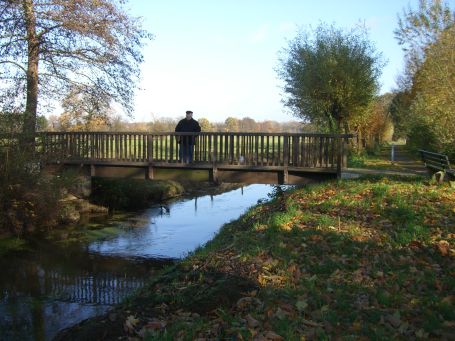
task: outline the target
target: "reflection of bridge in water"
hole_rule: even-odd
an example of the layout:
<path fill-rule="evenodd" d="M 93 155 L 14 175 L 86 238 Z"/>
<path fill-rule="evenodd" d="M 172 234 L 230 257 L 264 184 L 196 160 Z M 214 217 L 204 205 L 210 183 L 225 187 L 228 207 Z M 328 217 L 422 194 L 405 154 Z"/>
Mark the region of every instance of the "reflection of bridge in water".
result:
<path fill-rule="evenodd" d="M 121 177 L 132 177 L 162 180 L 179 179 L 220 182 L 282 184 L 294 184 L 340 176 L 342 167 L 346 165 L 347 140 L 353 136 L 348 134 L 232 133 L 205 132 L 199 133 L 152 133 L 130 132 L 121 133 L 105 132 L 46 132 L 38 134 L 37 145 L 49 164 L 61 164 L 82 167 L 88 176 Z M 177 142 L 195 139 L 193 163 L 186 163 L 179 159 L 182 149 L 189 148 L 187 144 Z"/>
<path fill-rule="evenodd" d="M 0 261 L 0 265 L 3 269 L 3 274 L 0 278 L 0 302 L 16 297 L 34 297 L 46 300 L 87 304 L 110 305 L 119 303 L 131 292 L 143 286 L 155 270 L 170 262 L 169 260 L 151 260 L 129 259 L 85 253 L 83 250 L 46 247 L 48 252 L 37 255 L 34 259 L 18 260 L 12 264 Z"/>
<path fill-rule="evenodd" d="M 142 287 L 145 283 L 145 279 L 127 276 L 121 274 L 101 273 L 92 274 L 88 273 L 76 274 L 64 274 L 53 271 L 49 272 L 45 272 L 40 278 L 42 294 L 46 296 L 50 296 L 60 301 L 87 303 L 105 305 L 111 305 L 119 303 L 134 290 Z"/>

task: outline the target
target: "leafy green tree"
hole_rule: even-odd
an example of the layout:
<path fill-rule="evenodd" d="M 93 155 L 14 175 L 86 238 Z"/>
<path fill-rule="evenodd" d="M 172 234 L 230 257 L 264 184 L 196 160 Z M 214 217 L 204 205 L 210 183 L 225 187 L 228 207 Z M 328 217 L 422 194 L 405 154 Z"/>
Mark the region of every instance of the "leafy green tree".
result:
<path fill-rule="evenodd" d="M 396 38 L 406 54 L 405 56 L 406 60 L 404 76 L 401 79 L 401 85 L 405 88 L 412 88 L 414 74 L 418 71 L 425 59 L 425 52 L 427 48 L 438 40 L 441 33 L 455 23 L 455 14 L 448 4 L 440 0 L 419 0 L 419 6 L 415 10 L 410 7 L 404 9 L 402 15 L 398 17 L 398 27 L 394 32 Z"/>
<path fill-rule="evenodd" d="M 209 132 L 213 130 L 212 124 L 210 122 L 207 118 L 200 118 L 198 121 L 199 124 L 202 130 L 202 131 Z"/>
<path fill-rule="evenodd" d="M 455 156 L 455 25 L 442 32 L 438 40 L 427 48 L 425 59 L 414 78 L 414 88 L 416 93 L 416 97 L 413 101 L 411 108 L 415 115 L 415 120 L 420 124 L 426 125 L 432 129 L 435 137 L 434 141 L 425 141 L 429 144 L 432 145 L 433 149 L 447 153 Z"/>
<path fill-rule="evenodd" d="M 422 148 L 445 152 L 455 156 L 455 115 L 454 95 L 455 83 L 455 56 L 454 52 L 455 44 L 455 13 L 448 3 L 438 0 L 420 0 L 418 8 L 414 10 L 410 8 L 404 11 L 398 22 L 398 27 L 395 31 L 395 35 L 405 52 L 406 65 L 400 92 L 392 103 L 392 113 L 396 125 L 400 131 L 407 133 L 410 145 L 416 148 Z"/>
<path fill-rule="evenodd" d="M 390 104 L 390 113 L 394 126 L 394 138 L 406 138 L 411 128 L 410 123 L 412 119 L 412 114 L 410 109 L 413 97 L 410 91 L 405 89 L 396 92 Z"/>
<path fill-rule="evenodd" d="M 228 117 L 225 121 L 226 130 L 230 132 L 238 132 L 239 130 L 239 120 L 236 118 L 232 117 Z"/>
<path fill-rule="evenodd" d="M 113 115 L 110 98 L 103 92 L 99 92 L 99 88 L 87 87 L 73 86 L 62 102 L 62 107 L 64 111 L 60 117 L 60 120 L 63 130 L 84 130 L 84 131 L 104 129 L 110 125 Z"/>
<path fill-rule="evenodd" d="M 143 60 L 140 50 L 145 39 L 150 38 L 149 34 L 142 29 L 140 19 L 129 16 L 124 8 L 125 0 L 2 0 L 0 4 L 0 73 L 2 77 L 2 105 L 19 106 L 20 111 L 25 111 L 23 131 L 32 141 L 36 128 L 37 114 L 39 110 L 39 101 L 61 99 L 75 85 L 82 87 L 86 86 L 94 88 L 121 105 L 128 112 L 132 112 L 132 103 L 136 81 L 139 75 L 139 65 Z"/>
<path fill-rule="evenodd" d="M 369 104 L 378 90 L 378 81 L 383 64 L 380 55 L 369 41 L 365 30 L 359 28 L 346 32 L 333 26 L 327 26 L 322 24 L 313 31 L 301 31 L 284 52 L 286 56 L 281 61 L 281 66 L 278 71 L 279 75 L 285 82 L 284 91 L 287 96 L 284 104 L 293 110 L 294 115 L 308 121 L 315 123 L 321 128 L 325 127 L 332 131 L 339 130 L 342 126 L 345 130 L 349 130 L 349 120 L 362 112 Z"/>

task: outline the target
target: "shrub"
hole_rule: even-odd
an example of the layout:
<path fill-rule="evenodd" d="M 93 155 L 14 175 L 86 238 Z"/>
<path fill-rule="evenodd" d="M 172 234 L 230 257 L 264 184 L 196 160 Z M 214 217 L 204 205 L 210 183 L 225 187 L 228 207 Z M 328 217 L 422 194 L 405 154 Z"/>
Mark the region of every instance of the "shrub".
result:
<path fill-rule="evenodd" d="M 38 228 L 54 226 L 56 224 L 60 208 L 59 201 L 63 193 L 62 189 L 67 185 L 68 180 L 65 176 L 55 177 L 47 176 L 41 172 L 39 159 L 29 157 L 16 146 L 9 146 L 4 148 L 0 149 L 0 230 L 9 232 L 17 236 L 30 232 Z"/>

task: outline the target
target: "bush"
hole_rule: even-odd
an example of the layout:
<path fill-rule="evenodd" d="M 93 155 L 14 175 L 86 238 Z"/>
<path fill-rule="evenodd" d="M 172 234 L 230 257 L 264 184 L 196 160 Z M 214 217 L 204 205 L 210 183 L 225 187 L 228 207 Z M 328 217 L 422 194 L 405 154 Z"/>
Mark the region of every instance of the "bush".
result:
<path fill-rule="evenodd" d="M 60 209 L 59 201 L 63 193 L 62 189 L 66 186 L 69 180 L 64 176 L 56 177 L 47 176 L 41 172 L 39 160 L 28 156 L 17 146 L 10 146 L 0 149 L 0 230 L 9 232 L 17 236 L 21 236 L 38 228 L 49 227 L 56 225 Z"/>
<path fill-rule="evenodd" d="M 431 126 L 422 122 L 415 122 L 412 126 L 409 133 L 408 137 L 407 144 L 411 150 L 415 151 L 419 149 L 423 149 L 436 152 L 441 151 L 441 147 L 438 143 L 437 137 L 435 135 L 434 131 Z"/>

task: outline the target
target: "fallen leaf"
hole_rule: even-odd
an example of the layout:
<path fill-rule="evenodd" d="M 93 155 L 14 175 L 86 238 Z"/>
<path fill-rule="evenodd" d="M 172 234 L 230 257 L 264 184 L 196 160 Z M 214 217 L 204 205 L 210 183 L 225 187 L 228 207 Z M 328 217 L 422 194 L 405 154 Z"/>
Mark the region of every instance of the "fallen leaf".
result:
<path fill-rule="evenodd" d="M 266 340 L 275 341 L 279 341 L 284 340 L 284 338 L 272 331 L 266 331 L 264 334 L 264 336 Z"/>
<path fill-rule="evenodd" d="M 444 240 L 440 240 L 437 244 L 438 251 L 439 251 L 442 256 L 446 256 L 449 255 L 450 246 L 449 242 L 448 242 Z"/>
<path fill-rule="evenodd" d="M 260 324 L 258 320 L 254 319 L 249 313 L 245 318 L 247 322 L 248 326 L 248 327 L 253 328 L 253 329 L 258 327 Z"/>
<path fill-rule="evenodd" d="M 448 296 L 447 296 L 442 299 L 442 303 L 448 304 L 452 304 L 455 303 L 455 297 L 454 295 L 450 295 Z"/>
<path fill-rule="evenodd" d="M 358 331 L 362 330 L 361 329 L 362 324 L 358 321 L 354 321 L 352 325 L 352 329 L 357 332 Z"/>
<path fill-rule="evenodd" d="M 428 338 L 429 334 L 424 331 L 423 329 L 419 329 L 415 334 L 416 334 L 417 338 L 420 338 L 424 339 Z"/>
<path fill-rule="evenodd" d="M 166 322 L 158 320 L 159 319 L 155 319 L 147 323 L 144 327 L 145 328 L 151 330 L 160 330 L 164 328 L 166 326 Z"/>
<path fill-rule="evenodd" d="M 126 320 L 124 324 L 124 328 L 125 332 L 131 333 L 135 332 L 135 326 L 139 323 L 139 319 L 135 318 L 133 315 L 129 315 Z"/>
<path fill-rule="evenodd" d="M 303 319 L 303 324 L 304 324 L 311 327 L 322 327 L 323 325 L 319 323 L 309 320 Z"/>
<path fill-rule="evenodd" d="M 455 328 L 455 321 L 444 321 L 443 325 L 446 327 L 451 328 Z"/>
<path fill-rule="evenodd" d="M 299 312 L 303 312 L 308 306 L 308 304 L 306 300 L 299 300 L 301 301 L 297 301 L 295 305 L 296 305 L 296 307 Z"/>
<path fill-rule="evenodd" d="M 398 311 L 393 314 L 394 315 L 387 315 L 385 318 L 386 321 L 390 323 L 393 327 L 398 328 L 401 324 L 401 319 L 400 314 Z"/>

